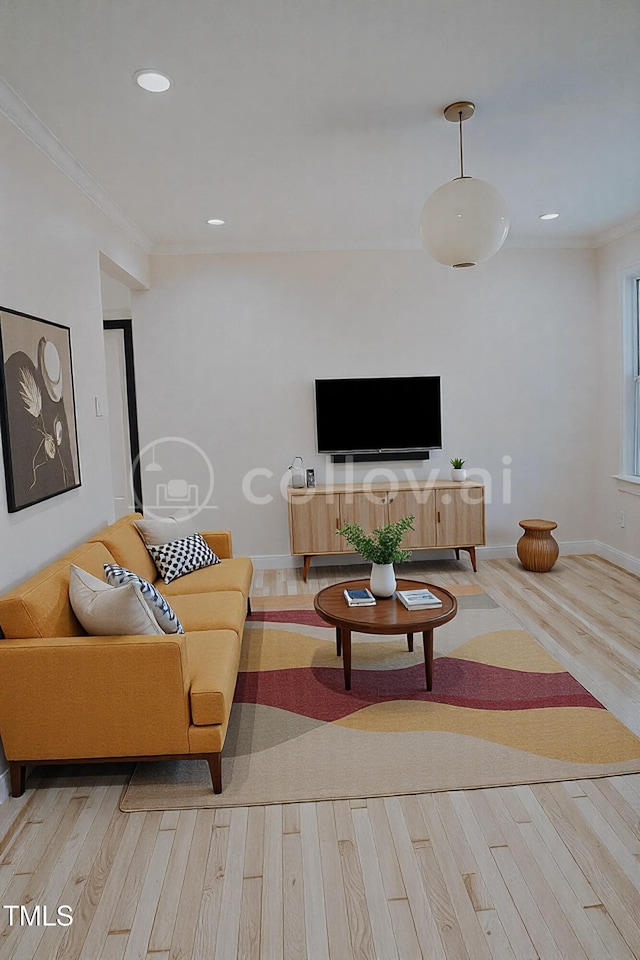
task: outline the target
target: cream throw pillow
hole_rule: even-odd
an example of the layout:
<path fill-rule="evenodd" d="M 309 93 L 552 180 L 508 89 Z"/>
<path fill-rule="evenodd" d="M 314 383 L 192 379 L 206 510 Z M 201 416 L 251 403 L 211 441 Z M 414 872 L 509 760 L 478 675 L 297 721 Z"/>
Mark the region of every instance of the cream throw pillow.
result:
<path fill-rule="evenodd" d="M 152 613 L 141 592 L 140 586 L 134 582 L 115 588 L 72 564 L 70 571 L 69 596 L 71 605 L 76 616 L 83 628 L 92 636 L 153 635 L 165 635 Z"/>
<path fill-rule="evenodd" d="M 172 517 L 165 519 L 145 519 L 133 521 L 146 545 L 162 545 L 175 540 L 181 539 L 199 532 L 198 525 L 195 518 L 181 519 Z"/>

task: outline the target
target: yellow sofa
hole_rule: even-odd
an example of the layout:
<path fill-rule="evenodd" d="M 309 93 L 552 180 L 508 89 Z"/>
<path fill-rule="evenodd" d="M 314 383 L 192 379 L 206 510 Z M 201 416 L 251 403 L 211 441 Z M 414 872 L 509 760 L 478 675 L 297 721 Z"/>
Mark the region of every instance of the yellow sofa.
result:
<path fill-rule="evenodd" d="M 201 534 L 222 562 L 185 575 L 167 584 L 158 579 L 157 570 L 134 524 L 141 515 L 133 514 L 119 520 L 0 598 L 0 623 L 6 639 L 0 640 L 0 735 L 9 766 L 13 797 L 23 793 L 27 765 L 118 760 L 207 759 L 215 793 L 222 790 L 221 756 L 235 688 L 245 616 L 250 611 L 251 559 L 232 557 L 231 533 L 225 531 Z M 169 601 L 184 627 L 185 633 L 147 636 L 87 636 L 74 614 L 69 601 L 70 564 L 103 579 L 103 564 L 116 562 L 152 582 Z"/>

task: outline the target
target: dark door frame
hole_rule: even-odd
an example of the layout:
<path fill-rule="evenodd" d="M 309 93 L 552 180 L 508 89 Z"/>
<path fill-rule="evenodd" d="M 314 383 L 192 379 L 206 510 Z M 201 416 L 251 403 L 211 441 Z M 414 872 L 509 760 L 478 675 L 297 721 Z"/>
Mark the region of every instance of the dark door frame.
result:
<path fill-rule="evenodd" d="M 143 512 L 142 484 L 140 462 L 140 449 L 138 423 L 137 400 L 135 377 L 134 355 L 132 325 L 131 319 L 103 320 L 103 326 L 105 330 L 121 329 L 123 333 L 127 403 L 129 439 L 132 467 L 132 484 L 134 500 L 134 509 L 138 512 Z"/>

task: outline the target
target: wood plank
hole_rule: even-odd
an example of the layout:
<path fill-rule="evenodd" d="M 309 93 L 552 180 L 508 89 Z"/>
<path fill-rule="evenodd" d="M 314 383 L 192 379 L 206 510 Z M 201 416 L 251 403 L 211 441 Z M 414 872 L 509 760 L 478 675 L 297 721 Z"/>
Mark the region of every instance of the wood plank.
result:
<path fill-rule="evenodd" d="M 131 864 L 146 817 L 145 813 L 123 814 L 117 809 L 113 815 L 106 833 L 84 883 L 74 915 L 74 922 L 69 928 L 56 960 L 91 960 L 100 954 L 111 925 L 111 919 Z"/>
<path fill-rule="evenodd" d="M 519 912 L 516 907 L 494 857 L 494 852 L 502 848 L 498 847 L 490 849 L 474 815 L 467 792 L 451 793 L 451 799 L 468 841 L 479 865 L 490 896 L 494 904 L 510 943 L 519 960 L 539 960 L 538 953 L 532 942 L 527 929 Z"/>
<path fill-rule="evenodd" d="M 467 887 L 450 852 L 448 837 L 439 816 L 433 795 L 421 795 L 419 802 L 431 840 L 430 844 L 448 894 L 448 898 L 455 915 L 456 923 L 468 954 L 476 960 L 492 960 L 483 930 L 479 923 L 473 904 L 469 897 Z"/>
<path fill-rule="evenodd" d="M 384 799 L 385 806 L 393 839 L 401 869 L 405 888 L 416 930 L 416 934 L 423 954 L 431 960 L 447 960 L 443 943 L 429 902 L 427 898 L 405 818 L 398 797 Z"/>
<path fill-rule="evenodd" d="M 406 900 L 406 892 L 384 804 L 384 799 L 376 798 L 368 801 L 368 815 L 370 819 L 386 896 L 387 900 L 399 899 Z"/>
<path fill-rule="evenodd" d="M 556 862 L 583 907 L 588 907 L 600 905 L 601 901 L 550 819 L 532 790 L 530 786 L 519 786 L 515 788 L 524 805 L 527 809 L 541 839 Z"/>
<path fill-rule="evenodd" d="M 157 906 L 160 898 L 164 876 L 166 871 L 175 837 L 175 830 L 158 830 L 156 840 L 153 851 L 139 896 L 136 900 L 136 910 L 130 933 L 127 942 L 123 960 L 135 960 L 146 955 Z"/>
<path fill-rule="evenodd" d="M 449 794 L 433 794 L 433 802 L 446 834 L 448 846 L 461 877 L 472 905 L 475 911 L 490 910 L 494 907 L 490 897 L 479 866 L 458 819 Z"/>
<path fill-rule="evenodd" d="M 111 920 L 112 929 L 119 930 L 130 930 L 133 924 L 137 903 L 142 890 L 145 878 L 153 853 L 162 817 L 161 811 L 153 811 L 145 814 L 145 818 L 131 862 L 130 867 L 125 878 L 118 901 Z"/>
<path fill-rule="evenodd" d="M 494 800 L 496 816 L 500 814 L 509 857 L 503 854 L 504 848 L 494 848 L 493 852 L 513 898 L 529 931 L 529 935 L 543 957 L 549 949 L 545 929 L 546 925 L 557 949 L 558 955 L 566 960 L 571 957 L 577 960 L 587 960 L 586 954 L 549 884 L 549 880 L 536 859 L 534 850 L 524 842 L 523 831 L 527 824 L 517 824 L 510 820 L 506 805 L 501 811 L 500 806 L 503 802 L 501 796 L 496 796 Z M 510 872 L 511 881 L 508 882 L 503 869 L 505 865 Z"/>
<path fill-rule="evenodd" d="M 283 936 L 284 948 L 283 958 L 287 960 L 307 960 L 306 939 L 304 921 L 303 877 L 301 839 L 299 832 L 289 832 L 283 834 L 283 888 L 284 910 Z"/>
<path fill-rule="evenodd" d="M 180 893 L 179 904 L 175 924 L 173 929 L 170 951 L 171 956 L 183 958 L 191 957 L 194 952 L 194 943 L 198 933 L 198 944 L 204 942 L 210 950 L 206 935 L 202 933 L 200 915 L 202 910 L 206 914 L 204 907 L 204 882 L 214 817 L 214 811 L 199 809 L 197 813 L 184 879 Z"/>
<path fill-rule="evenodd" d="M 169 952 L 172 934 L 178 913 L 179 897 L 176 892 L 180 890 L 184 881 L 196 820 L 197 810 L 183 810 L 180 814 L 175 832 L 175 837 L 165 875 L 159 902 L 149 940 L 148 951 L 156 953 Z"/>
<path fill-rule="evenodd" d="M 382 875 L 380 869 L 371 822 L 366 808 L 352 809 L 352 816 L 356 838 L 356 844 L 363 875 L 365 897 L 367 904 L 376 956 L 385 957 L 385 960 L 396 960 L 398 954 L 391 917 L 387 903 Z"/>
<path fill-rule="evenodd" d="M 362 869 L 354 840 L 339 840 L 338 845 L 341 861 L 341 868 L 350 936 L 353 955 L 361 960 L 376 960 L 376 953 L 373 941 L 373 937 L 366 899 Z"/>
<path fill-rule="evenodd" d="M 281 805 L 273 805 L 265 808 L 263 877 L 261 919 L 261 960 L 281 960 L 284 954 L 284 933 L 283 929 L 284 917 L 283 876 L 283 814 Z"/>
<path fill-rule="evenodd" d="M 316 807 L 315 803 L 301 803 L 299 807 L 300 819 L 305 932 L 307 956 L 311 960 L 329 960 L 328 941 L 321 863 Z"/>
<path fill-rule="evenodd" d="M 262 876 L 245 876 L 242 881 L 242 893 L 240 909 L 237 957 L 243 960 L 260 960 L 260 946 L 261 912 L 263 880 Z"/>
<path fill-rule="evenodd" d="M 244 807 L 235 807 L 232 812 L 227 851 L 226 866 L 223 882 L 220 906 L 220 914 L 224 919 L 224 923 L 218 926 L 215 942 L 214 956 L 233 958 L 237 956 L 240 915 L 242 900 L 242 882 L 244 870 L 244 857 L 248 820 L 248 809 Z"/>
<path fill-rule="evenodd" d="M 353 957 L 347 912 L 344 883 L 334 813 L 334 804 L 331 802 L 317 803 L 318 831 L 325 904 L 330 960 L 349 960 Z"/>
<path fill-rule="evenodd" d="M 600 845 L 590 826 L 583 818 L 575 803 L 564 790 L 562 784 L 537 784 L 532 789 L 596 892 L 625 940 L 630 944 L 640 943 L 640 900 L 637 889 L 615 862 L 611 854 Z"/>

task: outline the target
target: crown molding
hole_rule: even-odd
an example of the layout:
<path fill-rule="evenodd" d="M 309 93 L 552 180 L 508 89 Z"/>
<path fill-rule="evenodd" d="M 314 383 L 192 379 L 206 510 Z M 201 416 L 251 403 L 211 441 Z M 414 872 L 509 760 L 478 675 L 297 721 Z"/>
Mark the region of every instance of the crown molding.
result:
<path fill-rule="evenodd" d="M 151 241 L 122 210 L 48 128 L 4 79 L 0 76 L 0 111 L 72 182 L 105 214 L 132 240 L 148 254 L 152 247 Z"/>
<path fill-rule="evenodd" d="M 640 212 L 631 217 L 598 234 L 594 238 L 594 246 L 599 247 L 606 245 L 608 243 L 621 238 L 637 230 L 640 230 Z"/>

